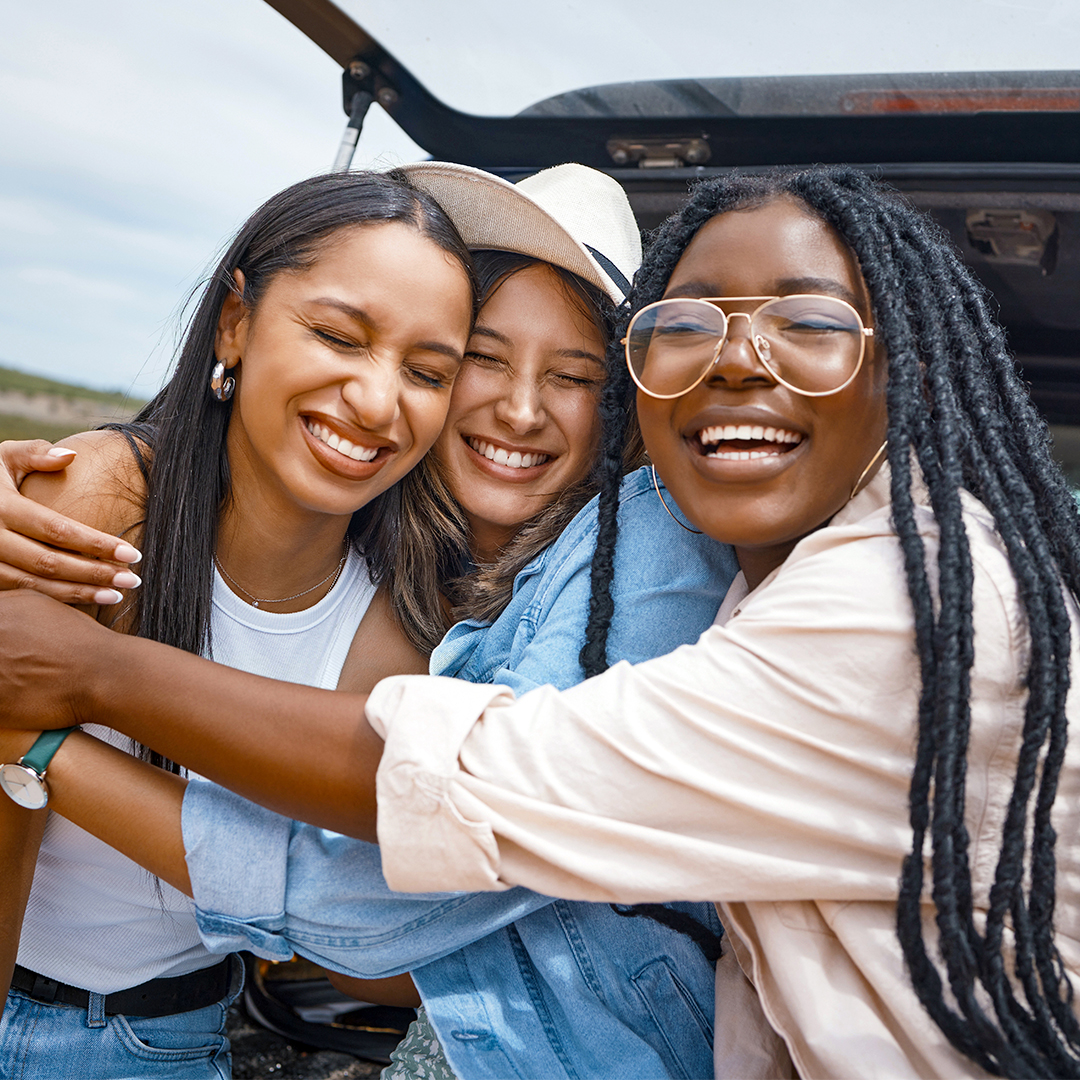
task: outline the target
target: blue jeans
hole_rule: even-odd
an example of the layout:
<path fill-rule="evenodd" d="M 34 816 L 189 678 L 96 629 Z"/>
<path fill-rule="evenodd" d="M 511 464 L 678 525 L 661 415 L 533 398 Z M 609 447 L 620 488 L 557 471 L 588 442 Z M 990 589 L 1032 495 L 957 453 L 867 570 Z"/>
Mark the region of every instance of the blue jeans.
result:
<path fill-rule="evenodd" d="M 233 982 L 226 998 L 205 1008 L 156 1018 L 103 1014 L 103 995 L 92 994 L 88 1008 L 38 1002 L 17 989 L 9 992 L 0 1024 L 0 1079 L 5 1080 L 150 1080 L 159 1077 L 171 1080 L 231 1080 L 230 1044 L 224 1033 L 227 1010 L 242 986 L 242 964 L 234 960 Z"/>

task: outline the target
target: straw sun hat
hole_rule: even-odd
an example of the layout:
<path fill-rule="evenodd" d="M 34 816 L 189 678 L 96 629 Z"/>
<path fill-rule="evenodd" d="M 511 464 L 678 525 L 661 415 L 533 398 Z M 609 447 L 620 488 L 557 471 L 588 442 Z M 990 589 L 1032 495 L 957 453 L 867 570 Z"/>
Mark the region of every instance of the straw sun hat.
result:
<path fill-rule="evenodd" d="M 413 185 L 431 195 L 446 211 L 470 249 L 496 249 L 522 253 L 564 268 L 603 289 L 617 304 L 622 302 L 641 260 L 640 232 L 625 193 L 616 180 L 595 169 L 572 163 L 552 167 L 514 184 L 479 169 L 452 163 L 426 161 L 400 167 Z"/>

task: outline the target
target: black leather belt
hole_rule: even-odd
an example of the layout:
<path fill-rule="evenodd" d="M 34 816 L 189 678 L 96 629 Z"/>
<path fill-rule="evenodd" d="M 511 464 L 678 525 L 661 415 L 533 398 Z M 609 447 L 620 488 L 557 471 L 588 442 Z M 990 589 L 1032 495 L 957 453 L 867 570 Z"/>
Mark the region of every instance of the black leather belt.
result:
<path fill-rule="evenodd" d="M 123 1014 L 145 1017 L 157 1017 L 204 1008 L 221 1000 L 229 993 L 233 958 L 229 956 L 214 966 L 176 977 L 156 978 L 138 986 L 105 995 L 104 1012 L 108 1015 Z M 52 980 L 16 965 L 11 985 L 39 1002 L 62 1004 L 88 1008 L 90 991 Z"/>

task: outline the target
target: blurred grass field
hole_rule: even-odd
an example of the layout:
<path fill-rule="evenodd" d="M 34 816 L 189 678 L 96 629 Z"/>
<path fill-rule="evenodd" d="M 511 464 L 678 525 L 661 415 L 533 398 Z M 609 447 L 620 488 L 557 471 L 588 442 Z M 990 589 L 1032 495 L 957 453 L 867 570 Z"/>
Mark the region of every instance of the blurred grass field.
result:
<path fill-rule="evenodd" d="M 31 374 L 17 369 L 0 366 L 0 391 L 13 390 L 29 394 L 50 394 L 71 399 L 89 400 L 119 407 L 126 407 L 130 400 L 126 394 L 114 391 L 100 391 L 77 385 L 62 382 Z"/>
<path fill-rule="evenodd" d="M 73 404 L 89 404 L 95 413 L 105 416 L 115 414 L 126 418 L 133 414 L 145 403 L 141 400 L 131 398 L 120 392 L 100 391 L 35 375 L 12 368 L 0 366 L 0 396 L 8 392 L 34 399 L 43 396 Z M 0 439 L 44 439 L 53 442 L 93 425 L 87 423 L 85 419 L 75 418 L 68 422 L 52 422 L 20 413 L 18 403 L 0 401 Z"/>
<path fill-rule="evenodd" d="M 11 439 L 23 440 L 34 439 L 45 439 L 51 442 L 55 442 L 84 428 L 84 426 L 56 425 L 24 417 L 4 414 L 0 413 L 0 441 Z"/>

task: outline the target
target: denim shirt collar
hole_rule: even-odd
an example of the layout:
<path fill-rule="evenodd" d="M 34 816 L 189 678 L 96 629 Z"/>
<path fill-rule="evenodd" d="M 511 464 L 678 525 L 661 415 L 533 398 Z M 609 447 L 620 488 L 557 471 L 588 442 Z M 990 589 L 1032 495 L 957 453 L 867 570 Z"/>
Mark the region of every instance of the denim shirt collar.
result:
<path fill-rule="evenodd" d="M 462 620 L 452 627 L 432 652 L 429 662 L 429 674 L 463 678 L 478 682 L 490 682 L 491 663 L 486 658 L 505 654 L 517 625 L 512 619 L 503 620 L 501 616 L 495 623 L 477 619 Z M 538 582 L 550 558 L 552 547 L 548 546 L 518 572 L 514 580 L 511 601 L 506 610 L 521 607 L 526 589 L 530 597 L 533 591 L 529 586 L 530 582 Z"/>

